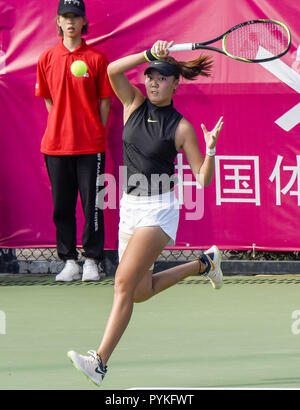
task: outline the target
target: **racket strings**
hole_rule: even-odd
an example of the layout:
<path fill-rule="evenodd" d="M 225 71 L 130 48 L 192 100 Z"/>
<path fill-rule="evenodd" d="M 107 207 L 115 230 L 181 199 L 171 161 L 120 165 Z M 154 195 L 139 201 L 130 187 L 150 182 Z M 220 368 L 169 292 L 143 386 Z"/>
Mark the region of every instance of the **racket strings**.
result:
<path fill-rule="evenodd" d="M 283 27 L 277 24 L 265 22 L 263 23 L 257 23 L 245 25 L 227 35 L 224 46 L 225 51 L 233 56 L 251 60 L 255 60 L 270 57 L 270 54 L 277 56 L 283 53 L 289 47 L 289 38 L 287 30 Z"/>

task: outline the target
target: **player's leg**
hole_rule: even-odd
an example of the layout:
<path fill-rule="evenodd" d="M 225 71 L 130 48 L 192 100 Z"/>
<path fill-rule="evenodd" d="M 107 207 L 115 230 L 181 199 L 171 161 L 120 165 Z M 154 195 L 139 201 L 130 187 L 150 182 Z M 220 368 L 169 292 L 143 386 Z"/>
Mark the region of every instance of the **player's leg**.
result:
<path fill-rule="evenodd" d="M 172 268 L 153 274 L 153 271 L 148 271 L 143 277 L 136 287 L 134 298 L 135 302 L 142 302 L 147 300 L 153 296 L 174 285 L 189 276 L 204 272 L 208 266 L 198 259 L 194 261 L 190 262 L 176 266 Z"/>
<path fill-rule="evenodd" d="M 190 276 L 198 274 L 203 274 L 208 279 L 209 279 L 212 285 L 216 289 L 221 289 L 223 282 L 223 274 L 221 268 L 221 256 L 220 252 L 216 246 L 213 246 L 194 261 L 188 262 L 154 274 L 152 270 L 147 271 L 136 287 L 135 292 L 134 299 L 136 303 L 145 301 L 182 280 Z"/>
<path fill-rule="evenodd" d="M 73 351 L 68 351 L 68 356 L 72 361 L 75 367 L 85 374 L 89 379 L 100 386 L 107 370 L 106 365 L 108 360 L 126 329 L 132 314 L 134 302 L 134 295 L 135 289 L 140 280 L 149 269 L 168 242 L 169 238 L 160 227 L 148 227 L 138 229 L 134 232 L 128 244 L 115 274 L 115 284 L 113 305 L 111 311 L 100 346 L 96 352 L 90 352 L 90 356 L 83 356 Z"/>
<path fill-rule="evenodd" d="M 157 294 L 189 276 L 197 274 L 205 274 L 208 279 L 211 279 L 212 286 L 215 288 L 220 288 L 222 284 L 222 273 L 220 265 L 221 259 L 220 254 L 217 248 L 213 247 L 199 258 L 194 261 L 183 264 L 180 264 L 172 268 L 153 274 L 154 263 L 140 280 L 135 290 L 134 299 L 135 302 L 142 302 Z M 121 260 L 123 254 L 132 235 L 119 230 L 119 260 Z M 207 252 L 210 259 L 216 263 L 212 266 L 210 262 L 205 259 Z"/>
<path fill-rule="evenodd" d="M 157 258 L 170 239 L 160 227 L 145 227 L 136 229 L 131 238 L 127 246 L 116 272 L 115 279 L 115 288 L 113 305 L 111 312 L 102 341 L 99 347 L 98 352 L 105 365 L 127 326 L 131 316 L 133 308 L 135 290 L 142 277 L 146 274 L 153 263 Z"/>
<path fill-rule="evenodd" d="M 215 259 L 218 251 L 213 250 L 202 259 L 162 272 L 153 283 L 153 277 L 150 269 L 157 258 L 169 241 L 169 237 L 165 233 L 160 227 L 144 227 L 135 230 L 126 247 L 115 276 L 115 289 L 113 305 L 105 330 L 102 340 L 97 352 L 93 352 L 89 357 L 79 355 L 71 350 L 68 354 L 75 366 L 80 370 L 91 380 L 100 386 L 107 370 L 106 364 L 127 327 L 132 314 L 134 302 L 139 298 L 144 300 L 169 287 L 185 277 L 203 270 L 207 271 L 218 270 L 220 263 Z"/>

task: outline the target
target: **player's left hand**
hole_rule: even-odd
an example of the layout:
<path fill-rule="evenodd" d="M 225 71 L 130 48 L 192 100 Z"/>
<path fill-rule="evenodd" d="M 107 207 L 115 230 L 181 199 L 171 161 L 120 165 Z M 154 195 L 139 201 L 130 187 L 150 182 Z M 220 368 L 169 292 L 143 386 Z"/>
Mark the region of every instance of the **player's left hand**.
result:
<path fill-rule="evenodd" d="M 209 131 L 206 128 L 204 124 L 201 124 L 201 128 L 202 128 L 204 134 L 204 138 L 206 143 L 206 147 L 210 149 L 214 148 L 217 142 L 218 138 L 223 126 L 223 116 L 221 116 L 213 130 Z"/>

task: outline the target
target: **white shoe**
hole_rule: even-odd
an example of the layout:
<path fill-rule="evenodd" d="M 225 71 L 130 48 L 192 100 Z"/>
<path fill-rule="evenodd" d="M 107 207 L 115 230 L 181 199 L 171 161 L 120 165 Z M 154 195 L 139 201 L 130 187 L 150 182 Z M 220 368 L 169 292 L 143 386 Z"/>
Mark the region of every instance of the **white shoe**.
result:
<path fill-rule="evenodd" d="M 91 381 L 99 387 L 102 383 L 103 379 L 107 372 L 107 366 L 104 366 L 100 357 L 95 351 L 88 351 L 89 356 L 83 356 L 79 354 L 74 351 L 70 351 L 66 354 L 71 360 L 75 368 L 81 372 Z"/>
<path fill-rule="evenodd" d="M 199 259 L 207 265 L 207 269 L 206 270 L 203 274 L 209 279 L 214 289 L 219 289 L 222 287 L 223 283 L 223 274 L 221 268 L 222 255 L 217 246 L 212 246 L 211 248 L 204 252 L 204 254 Z"/>
<path fill-rule="evenodd" d="M 83 266 L 83 270 L 82 281 L 97 281 L 101 278 L 100 277 L 98 270 L 98 267 L 96 263 L 93 259 L 86 259 L 86 260 Z"/>
<path fill-rule="evenodd" d="M 56 281 L 60 281 L 69 282 L 71 281 L 80 279 L 79 271 L 80 271 L 79 265 L 77 264 L 75 260 L 67 260 L 65 265 L 63 269 L 56 277 Z"/>

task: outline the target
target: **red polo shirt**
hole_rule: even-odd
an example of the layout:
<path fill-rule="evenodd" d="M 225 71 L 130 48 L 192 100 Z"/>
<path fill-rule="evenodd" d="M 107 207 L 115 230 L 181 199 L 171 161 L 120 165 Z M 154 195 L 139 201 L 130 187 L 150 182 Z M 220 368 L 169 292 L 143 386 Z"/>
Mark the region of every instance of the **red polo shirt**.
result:
<path fill-rule="evenodd" d="M 41 150 L 44 154 L 53 155 L 69 155 L 98 153 L 105 151 L 105 129 L 101 121 L 99 109 L 99 101 L 103 98 L 111 97 L 113 93 L 107 74 L 107 59 L 103 54 L 87 45 L 85 41 L 75 50 L 71 53 L 63 44 L 63 39 L 59 44 L 46 51 L 40 56 L 37 67 L 36 96 L 52 99 L 53 104 L 48 117 L 47 126 L 41 144 Z M 88 69 L 86 74 L 81 77 L 76 77 L 71 73 L 70 66 L 76 60 L 83 60 L 87 65 Z"/>

